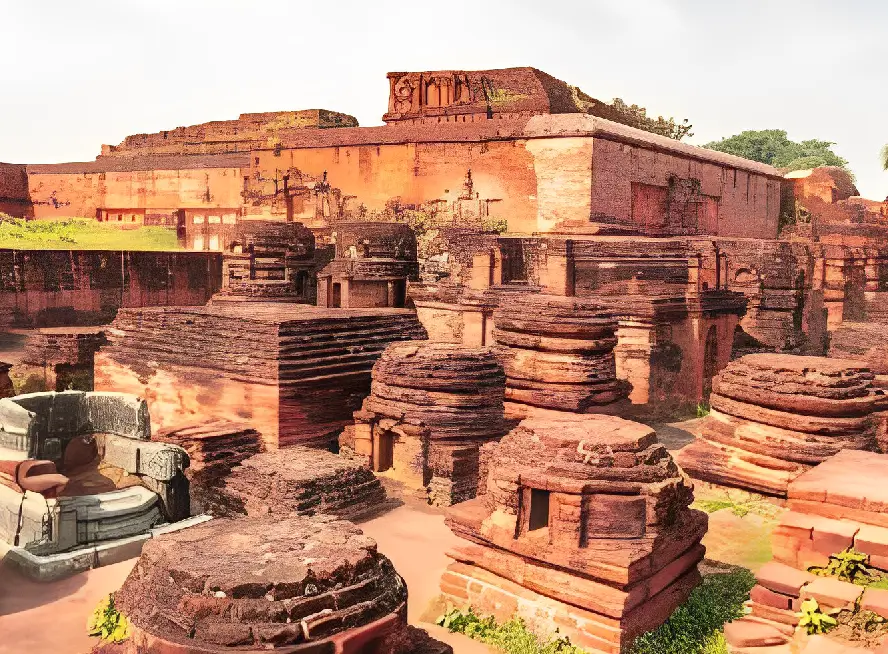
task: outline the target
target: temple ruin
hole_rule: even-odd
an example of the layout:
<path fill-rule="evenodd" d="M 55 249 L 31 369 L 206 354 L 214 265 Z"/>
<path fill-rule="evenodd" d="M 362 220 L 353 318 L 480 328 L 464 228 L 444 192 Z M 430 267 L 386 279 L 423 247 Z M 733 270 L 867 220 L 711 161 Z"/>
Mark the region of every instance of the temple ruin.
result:
<path fill-rule="evenodd" d="M 448 525 L 472 543 L 449 553 L 454 560 L 441 580 L 442 591 L 458 605 L 469 605 L 507 621 L 514 613 L 531 622 L 539 633 L 553 633 L 559 626 L 575 643 L 592 651 L 617 654 L 638 635 L 661 624 L 701 580 L 696 567 L 705 552 L 700 543 L 707 526 L 706 514 L 687 508 L 692 498 L 691 486 L 649 427 L 614 417 L 566 414 L 524 420 L 492 450 L 485 494 L 448 510 Z"/>
<path fill-rule="evenodd" d="M 114 653 L 249 651 L 447 654 L 449 648 L 407 625 L 407 589 L 390 562 L 360 530 L 398 505 L 438 516 L 458 539 L 439 582 L 443 599 L 503 622 L 519 616 L 541 638 L 560 632 L 592 653 L 618 654 L 669 618 L 700 582 L 708 516 L 692 507 L 694 479 L 715 490 L 740 489 L 788 506 L 773 536 L 774 561 L 760 570 L 747 616 L 726 628 L 733 654 L 790 644 L 797 605 L 806 597 L 835 601 L 809 571 L 846 546 L 858 546 L 878 570 L 888 570 L 885 510 L 862 486 L 878 486 L 888 442 L 885 343 L 888 332 L 888 204 L 861 199 L 848 172 L 830 167 L 791 173 L 645 131 L 645 122 L 534 68 L 391 72 L 383 126 L 361 127 L 347 114 L 320 109 L 264 113 L 130 137 L 86 163 L 0 165 L 0 211 L 37 221 L 83 216 L 122 229 L 148 225 L 175 231 L 181 252 L 0 250 L 0 324 L 23 338 L 0 402 L 0 538 L 35 577 L 56 577 L 144 553 L 116 597 L 134 632 Z M 652 426 L 698 415 L 674 459 Z"/>

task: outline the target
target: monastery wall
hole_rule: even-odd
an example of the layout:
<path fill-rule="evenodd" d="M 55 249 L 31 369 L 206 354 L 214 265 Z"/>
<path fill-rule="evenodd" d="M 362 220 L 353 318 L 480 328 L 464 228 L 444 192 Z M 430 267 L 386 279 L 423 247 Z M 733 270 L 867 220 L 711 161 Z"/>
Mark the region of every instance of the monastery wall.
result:
<path fill-rule="evenodd" d="M 500 125 L 444 124 L 433 126 L 325 130 L 311 141 L 304 131 L 291 140 L 299 146 L 252 152 L 252 175 L 275 180 L 293 170 L 318 178 L 326 171 L 331 184 L 350 196 L 369 210 L 382 210 L 391 199 L 399 198 L 402 204 L 418 205 L 437 200 L 449 202 L 457 200 L 469 169 L 478 201 L 487 202 L 490 218 L 506 219 L 510 233 L 641 233 L 654 236 L 698 234 L 776 238 L 781 196 L 781 179 L 771 167 L 683 144 L 606 121 L 585 116 L 539 116 L 524 121 L 489 121 Z"/>
<path fill-rule="evenodd" d="M 188 167 L 150 169 L 148 161 L 141 164 L 142 170 L 115 170 L 113 165 L 110 170 L 101 170 L 97 163 L 75 164 L 32 166 L 28 167 L 28 182 L 35 218 L 96 217 L 96 209 L 159 209 L 198 208 L 238 208 L 242 203 L 243 173 L 239 166 L 211 167 L 199 167 L 207 161 L 184 162 Z M 141 162 L 134 162 L 138 168 Z"/>
<path fill-rule="evenodd" d="M 30 216 L 31 206 L 28 190 L 28 179 L 25 165 L 0 163 L 0 213 L 4 213 L 18 217 Z"/>

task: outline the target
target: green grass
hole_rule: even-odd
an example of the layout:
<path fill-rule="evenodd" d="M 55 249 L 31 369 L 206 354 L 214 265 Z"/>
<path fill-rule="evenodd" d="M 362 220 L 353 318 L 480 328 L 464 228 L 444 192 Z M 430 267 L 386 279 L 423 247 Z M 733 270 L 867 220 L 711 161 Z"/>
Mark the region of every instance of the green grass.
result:
<path fill-rule="evenodd" d="M 744 615 L 744 605 L 755 582 L 755 576 L 747 569 L 739 568 L 730 572 L 707 575 L 702 584 L 693 591 L 685 604 L 679 607 L 665 623 L 656 629 L 637 638 L 627 654 L 728 654 L 727 646 L 723 634 L 723 625 Z M 498 625 L 492 617 L 481 617 L 470 610 L 464 611 L 450 608 L 435 621 L 452 632 L 463 634 L 508 654 L 583 654 L 587 651 L 570 643 L 569 639 L 557 636 L 544 641 L 529 630 L 523 620 L 516 618 Z"/>
<path fill-rule="evenodd" d="M 451 608 L 437 619 L 436 623 L 454 633 L 460 633 L 486 644 L 508 654 L 585 654 L 585 650 L 572 645 L 568 638 L 558 637 L 543 641 L 529 630 L 522 619 L 514 618 L 503 624 L 497 624 L 493 617 L 480 617 L 470 607 L 467 611 Z"/>
<path fill-rule="evenodd" d="M 130 250 L 139 251 L 180 250 L 175 230 L 161 227 L 143 227 L 128 229 L 102 224 L 93 219 L 83 218 L 71 218 L 55 220 L 26 220 L 12 218 L 4 214 L 0 214 L 0 248 L 62 250 L 74 249 L 87 250 Z"/>
<path fill-rule="evenodd" d="M 733 572 L 709 575 L 691 594 L 687 602 L 676 610 L 667 622 L 656 629 L 639 637 L 631 648 L 631 654 L 727 654 L 727 648 L 722 632 L 724 624 L 745 615 L 743 605 L 755 583 L 755 576 L 749 570 L 739 569 Z"/>

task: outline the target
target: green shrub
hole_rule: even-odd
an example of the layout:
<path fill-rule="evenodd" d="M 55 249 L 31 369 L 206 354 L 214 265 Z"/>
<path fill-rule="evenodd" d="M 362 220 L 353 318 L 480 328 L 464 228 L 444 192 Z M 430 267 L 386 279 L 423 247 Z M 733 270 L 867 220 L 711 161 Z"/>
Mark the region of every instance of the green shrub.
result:
<path fill-rule="evenodd" d="M 115 608 L 113 592 L 100 602 L 90 617 L 87 626 L 89 636 L 97 636 L 102 640 L 108 642 L 120 642 L 127 639 L 131 633 L 128 618 Z"/>
<path fill-rule="evenodd" d="M 687 602 L 678 608 L 666 622 L 658 628 L 639 637 L 631 649 L 631 654 L 723 654 L 727 651 L 722 634 L 724 624 L 745 615 L 743 605 L 756 582 L 753 574 L 744 568 L 732 572 L 709 575 L 691 594 Z"/>
<path fill-rule="evenodd" d="M 801 607 L 801 612 L 796 615 L 800 618 L 798 625 L 805 628 L 808 634 L 819 634 L 827 632 L 837 624 L 837 620 L 831 616 L 822 612 L 816 599 L 810 598 L 802 602 Z"/>

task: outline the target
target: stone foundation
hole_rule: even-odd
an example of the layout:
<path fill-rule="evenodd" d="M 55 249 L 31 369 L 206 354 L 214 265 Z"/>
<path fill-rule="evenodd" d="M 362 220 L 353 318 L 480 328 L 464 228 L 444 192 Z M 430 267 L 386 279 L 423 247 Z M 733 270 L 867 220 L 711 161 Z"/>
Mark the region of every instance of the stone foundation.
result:
<path fill-rule="evenodd" d="M 136 633 L 126 644 L 128 654 L 160 651 L 185 653 L 234 651 L 337 652 L 356 654 L 407 654 L 414 650 L 406 623 L 407 588 L 387 558 L 378 553 L 375 542 L 350 523 L 327 516 L 311 518 L 292 516 L 284 518 L 215 520 L 182 532 L 167 534 L 148 542 L 137 565 L 115 597 L 115 605 L 129 617 Z"/>
<path fill-rule="evenodd" d="M 888 591 L 864 587 L 835 577 L 813 575 L 808 569 L 827 567 L 832 556 L 851 548 L 867 556 L 867 566 L 888 572 L 888 495 L 883 481 L 888 473 L 888 455 L 856 451 L 843 451 L 798 477 L 788 485 L 788 508 L 772 536 L 773 559 L 756 574 L 757 584 L 751 591 L 748 616 L 726 626 L 725 634 L 733 654 L 765 654 L 773 651 L 768 647 L 798 647 L 803 638 L 796 628 L 801 604 L 807 598 L 815 598 L 822 610 L 840 609 L 873 611 L 888 620 Z M 831 649 L 815 650 L 826 652 L 845 652 L 846 642 L 829 640 Z M 861 648 L 850 651 L 868 654 L 872 651 Z"/>
<path fill-rule="evenodd" d="M 255 455 L 245 460 L 208 494 L 215 497 L 217 512 L 242 513 L 252 516 L 269 514 L 286 515 L 293 513 L 300 515 L 327 514 L 350 520 L 366 518 L 388 508 L 385 491 L 380 482 L 367 467 L 322 450 L 313 448 L 294 447 Z"/>

